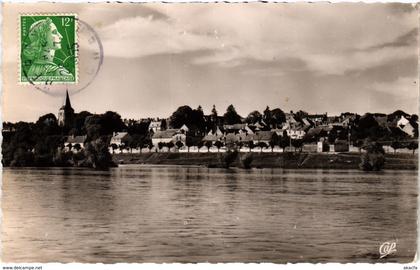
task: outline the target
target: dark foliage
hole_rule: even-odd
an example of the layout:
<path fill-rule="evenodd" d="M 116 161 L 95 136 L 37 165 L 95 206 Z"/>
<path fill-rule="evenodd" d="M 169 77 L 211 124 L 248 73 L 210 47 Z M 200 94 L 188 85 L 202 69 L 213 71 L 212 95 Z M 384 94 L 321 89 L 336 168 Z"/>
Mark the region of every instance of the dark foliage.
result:
<path fill-rule="evenodd" d="M 241 162 L 244 168 L 247 169 L 251 168 L 251 164 L 253 160 L 253 158 L 252 154 L 249 153 L 249 154 L 244 155 L 241 160 Z"/>
<path fill-rule="evenodd" d="M 238 151 L 234 150 L 233 151 L 229 150 L 223 155 L 222 160 L 223 165 L 225 168 L 229 168 L 232 163 L 236 160 L 238 155 Z"/>
<path fill-rule="evenodd" d="M 241 118 L 237 112 L 233 105 L 229 105 L 225 114 L 224 115 L 224 120 L 225 124 L 231 125 L 241 123 Z"/>
<path fill-rule="evenodd" d="M 384 166 L 385 162 L 384 150 L 381 144 L 377 142 L 373 142 L 369 140 L 366 140 L 363 146 L 363 148 L 367 151 L 361 155 L 361 162 L 359 165 L 360 169 L 367 171 L 377 171 L 381 170 Z"/>

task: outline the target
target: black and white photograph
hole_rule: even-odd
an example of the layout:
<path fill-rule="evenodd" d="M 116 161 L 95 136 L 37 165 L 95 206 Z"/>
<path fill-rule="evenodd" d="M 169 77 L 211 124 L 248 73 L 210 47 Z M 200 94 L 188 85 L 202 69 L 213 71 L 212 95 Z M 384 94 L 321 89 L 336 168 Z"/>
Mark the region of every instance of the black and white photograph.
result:
<path fill-rule="evenodd" d="M 2 85 L 1 262 L 12 267 L 28 263 L 47 267 L 49 263 L 117 264 L 172 263 L 268 263 L 283 266 L 289 263 L 334 263 L 405 264 L 412 268 L 417 259 L 419 62 L 419 6 L 413 3 L 260 3 L 71 3 L 49 2 L 20 3 L 2 2 Z"/>

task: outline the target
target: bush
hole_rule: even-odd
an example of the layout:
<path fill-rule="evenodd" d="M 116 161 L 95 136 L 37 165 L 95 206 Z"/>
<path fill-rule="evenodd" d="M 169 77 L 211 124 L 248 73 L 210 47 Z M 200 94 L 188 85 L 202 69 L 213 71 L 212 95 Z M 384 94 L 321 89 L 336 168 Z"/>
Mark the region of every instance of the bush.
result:
<path fill-rule="evenodd" d="M 230 150 L 223 155 L 223 164 L 225 168 L 229 168 L 232 163 L 236 160 L 238 153 L 237 149 L 232 151 Z"/>
<path fill-rule="evenodd" d="M 245 169 L 249 169 L 251 168 L 251 164 L 253 160 L 253 158 L 251 154 L 246 154 L 242 159 L 241 161 L 243 166 Z"/>
<path fill-rule="evenodd" d="M 93 168 L 103 170 L 115 166 L 115 164 L 112 160 L 112 157 L 108 150 L 108 144 L 106 137 L 104 136 L 105 137 L 100 137 L 100 138 L 93 141 L 87 143 L 86 146 L 85 153 L 87 161 L 86 163 L 93 167 Z"/>
<path fill-rule="evenodd" d="M 73 165 L 72 159 L 73 157 L 73 153 L 69 151 L 70 152 L 62 151 L 61 149 L 57 149 L 55 154 L 53 158 L 53 164 L 56 166 L 64 166 L 62 167 Z"/>
<path fill-rule="evenodd" d="M 30 151 L 26 150 L 22 148 L 18 148 L 14 153 L 13 155 L 13 159 L 10 164 L 10 166 L 14 167 L 18 167 L 33 166 L 34 160 L 34 154 Z"/>
<path fill-rule="evenodd" d="M 384 150 L 381 144 L 380 143 L 367 141 L 363 148 L 367 150 L 366 151 L 361 157 L 361 162 L 359 165 L 360 169 L 364 170 L 365 171 L 377 171 L 381 170 L 384 166 L 385 162 Z"/>

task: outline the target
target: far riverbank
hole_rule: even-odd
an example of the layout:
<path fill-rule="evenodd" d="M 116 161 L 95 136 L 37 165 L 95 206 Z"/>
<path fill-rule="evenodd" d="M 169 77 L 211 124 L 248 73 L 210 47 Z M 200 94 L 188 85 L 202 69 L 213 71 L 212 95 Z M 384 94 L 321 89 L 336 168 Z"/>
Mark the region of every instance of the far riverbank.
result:
<path fill-rule="evenodd" d="M 231 163 L 230 167 L 243 167 L 242 159 L 246 156 L 250 156 L 252 161 L 250 166 L 258 168 L 313 169 L 359 169 L 360 157 L 360 153 L 336 153 L 332 154 L 328 153 L 289 152 L 288 152 L 283 153 L 239 153 L 235 161 Z M 210 167 L 223 167 L 223 153 L 151 153 L 133 154 L 126 153 L 122 154 L 113 154 L 113 160 L 118 164 L 151 164 L 174 165 L 194 165 Z M 418 155 L 408 154 L 403 153 L 393 154 L 387 153 L 385 156 L 386 160 L 384 169 L 399 170 L 418 170 Z"/>

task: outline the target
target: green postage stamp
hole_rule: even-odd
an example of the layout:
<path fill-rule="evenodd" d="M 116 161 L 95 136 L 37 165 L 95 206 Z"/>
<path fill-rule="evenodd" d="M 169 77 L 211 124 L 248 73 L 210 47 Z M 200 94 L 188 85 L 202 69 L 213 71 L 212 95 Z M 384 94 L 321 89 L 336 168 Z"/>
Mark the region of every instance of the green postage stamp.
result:
<path fill-rule="evenodd" d="M 77 16 L 74 14 L 28 14 L 20 15 L 20 56 L 19 75 L 21 83 L 41 84 L 64 83 L 77 83 L 78 74 L 77 73 L 77 54 L 78 50 L 77 35 Z"/>

